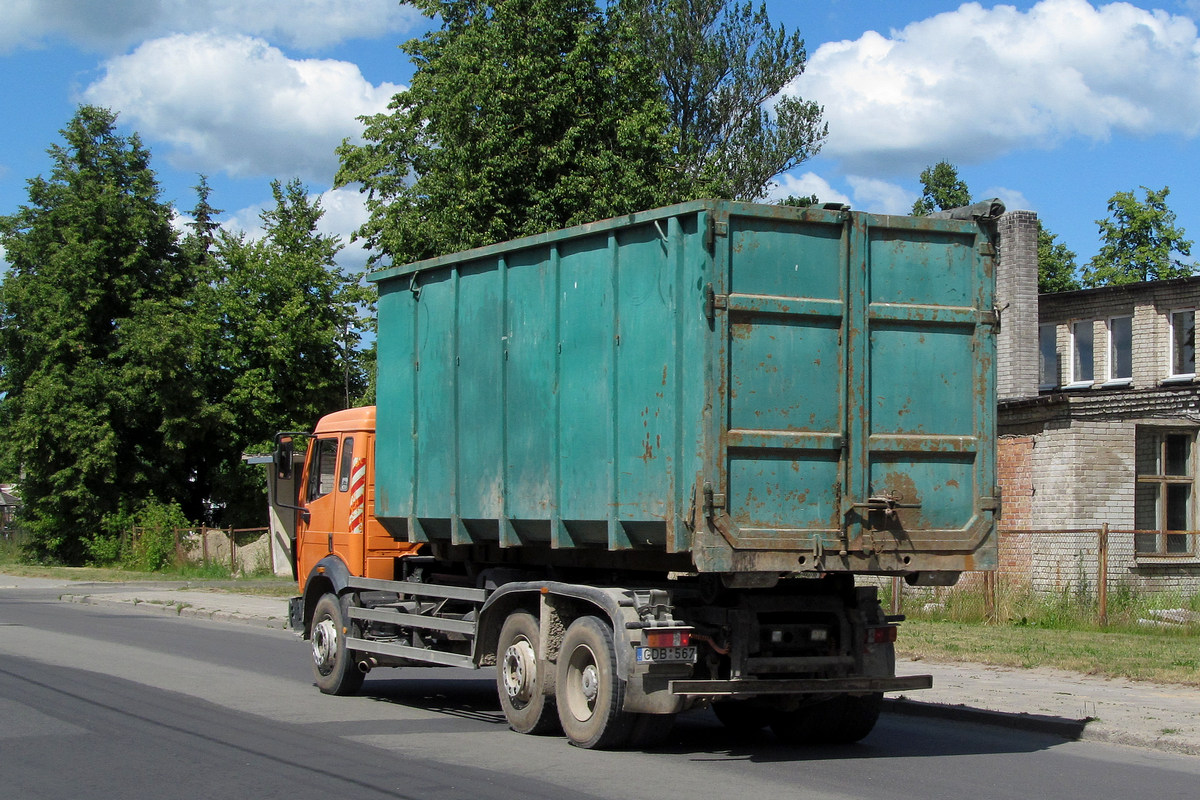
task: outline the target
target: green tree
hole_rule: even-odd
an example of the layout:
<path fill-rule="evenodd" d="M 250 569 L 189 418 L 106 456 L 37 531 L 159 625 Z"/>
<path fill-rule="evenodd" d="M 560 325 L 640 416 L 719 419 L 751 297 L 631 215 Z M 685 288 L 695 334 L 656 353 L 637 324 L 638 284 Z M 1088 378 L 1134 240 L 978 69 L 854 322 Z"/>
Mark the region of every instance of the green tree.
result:
<path fill-rule="evenodd" d="M 19 475 L 34 557 L 45 560 L 78 560 L 84 552 L 84 541 L 99 530 L 103 518 L 151 498 L 173 500 L 185 493 L 188 428 L 203 410 L 197 385 L 198 365 L 190 362 L 192 333 L 185 299 L 196 281 L 188 263 L 179 256 L 170 206 L 160 200 L 148 153 L 137 136 L 117 136 L 113 112 L 82 105 L 62 133 L 63 143 L 50 146 L 51 174 L 28 181 L 28 204 L 0 220 L 0 240 L 12 265 L 0 288 L 0 417 L 5 432 L 5 471 Z"/>
<path fill-rule="evenodd" d="M 669 133 L 684 178 L 683 198 L 708 196 L 750 200 L 761 199 L 770 180 L 817 154 L 827 134 L 821 105 L 779 93 L 804 71 L 807 59 L 801 34 L 772 26 L 764 5 L 726 0 L 620 0 L 616 17 L 625 22 L 630 43 L 658 70 L 664 97 L 671 114 Z"/>
<path fill-rule="evenodd" d="M 347 406 L 366 391 L 365 354 L 360 351 L 374 294 L 354 276 L 347 276 L 334 260 L 342 246 L 338 237 L 317 232 L 323 209 L 298 180 L 284 185 L 277 181 L 271 185 L 275 206 L 260 214 L 265 233 L 261 239 L 249 240 L 244 233 L 218 232 L 212 251 L 213 267 L 200 301 L 205 319 L 215 320 L 216 330 L 209 359 L 220 368 L 209 373 L 213 402 L 220 407 L 222 425 L 209 431 L 205 449 L 212 459 L 206 466 L 211 498 L 226 508 L 223 523 L 253 523 L 263 514 L 262 473 L 246 469 L 239 458 L 244 451 L 265 449 L 276 431 L 308 429 L 319 416 Z"/>
<path fill-rule="evenodd" d="M 343 143 L 338 152 L 341 162 L 337 185 L 359 184 L 371 217 L 357 232 L 379 259 L 406 262 L 654 206 L 670 198 L 671 154 L 664 132 L 667 122 L 653 70 L 619 43 L 592 0 L 508 0 L 504 2 L 420 0 L 416 3 L 427 16 L 440 16 L 442 28 L 403 45 L 417 67 L 409 89 L 393 97 L 388 112 L 364 118 L 364 144 Z"/>
<path fill-rule="evenodd" d="M 790 195 L 783 199 L 778 201 L 777 205 L 792 207 L 796 207 L 805 208 L 820 205 L 820 200 L 815 193 L 808 196 L 800 196 Z"/>
<path fill-rule="evenodd" d="M 1081 287 L 1076 275 L 1077 269 L 1076 254 L 1061 243 L 1056 242 L 1056 236 L 1046 229 L 1039 219 L 1037 244 L 1038 254 L 1038 290 L 1041 294 L 1076 290 Z"/>
<path fill-rule="evenodd" d="M 959 178 L 957 168 L 952 164 L 944 160 L 923 170 L 920 177 L 923 189 L 922 196 L 915 202 L 911 213 L 915 216 L 924 216 L 940 210 L 945 210 L 971 205 L 971 195 L 965 182 Z"/>
<path fill-rule="evenodd" d="M 1185 230 L 1175 224 L 1176 217 L 1166 204 L 1169 186 L 1156 191 L 1141 187 L 1145 194 L 1145 201 L 1139 201 L 1133 191 L 1117 191 L 1108 202 L 1109 218 L 1096 221 L 1103 244 L 1100 250 L 1084 270 L 1083 284 L 1090 287 L 1190 276 L 1196 272 L 1196 262 L 1186 263 L 1178 258 L 1189 256 L 1193 242 L 1185 238 Z"/>

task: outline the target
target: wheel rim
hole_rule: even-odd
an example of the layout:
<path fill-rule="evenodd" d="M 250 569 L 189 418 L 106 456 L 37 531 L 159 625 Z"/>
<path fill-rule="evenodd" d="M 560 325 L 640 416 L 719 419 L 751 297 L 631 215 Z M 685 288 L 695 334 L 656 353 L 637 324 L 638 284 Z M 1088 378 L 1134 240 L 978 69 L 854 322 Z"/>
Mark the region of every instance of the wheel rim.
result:
<path fill-rule="evenodd" d="M 331 619 L 325 618 L 315 625 L 312 630 L 311 639 L 314 663 L 321 674 L 326 675 L 332 671 L 336 663 L 337 653 L 337 632 L 336 627 Z"/>
<path fill-rule="evenodd" d="M 567 709 L 574 718 L 582 722 L 589 720 L 595 714 L 600 682 L 599 668 L 595 653 L 585 645 L 580 645 L 571 653 L 566 674 L 566 685 L 563 689 L 562 695 Z"/>
<path fill-rule="evenodd" d="M 533 689 L 537 681 L 536 655 L 530 642 L 522 637 L 508 647 L 504 654 L 502 666 L 502 679 L 506 694 L 516 706 L 523 706 L 533 698 Z"/>

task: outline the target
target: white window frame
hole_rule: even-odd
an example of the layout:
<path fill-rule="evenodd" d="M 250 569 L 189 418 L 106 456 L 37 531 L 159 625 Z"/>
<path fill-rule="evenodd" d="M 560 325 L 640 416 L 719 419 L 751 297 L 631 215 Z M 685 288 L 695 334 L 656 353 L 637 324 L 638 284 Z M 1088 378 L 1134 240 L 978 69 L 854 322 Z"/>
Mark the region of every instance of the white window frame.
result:
<path fill-rule="evenodd" d="M 1194 330 L 1196 315 L 1196 308 L 1181 308 L 1170 310 L 1168 317 L 1168 349 L 1167 382 L 1186 382 L 1195 379 L 1195 335 Z M 1182 314 L 1192 314 L 1193 335 L 1192 351 L 1193 368 L 1191 372 L 1179 373 L 1175 371 L 1176 357 L 1176 332 L 1175 317 Z"/>
<path fill-rule="evenodd" d="M 1070 342 L 1070 382 L 1063 388 L 1072 389 L 1090 388 L 1095 382 L 1095 329 L 1094 320 L 1086 319 L 1080 319 L 1069 322 Z M 1078 326 L 1086 326 L 1090 334 L 1091 364 L 1091 377 L 1085 378 L 1076 374 L 1077 350 L 1077 338 L 1076 331 Z"/>
<path fill-rule="evenodd" d="M 1128 386 L 1132 383 L 1133 375 L 1133 315 L 1120 315 L 1108 318 L 1106 322 L 1107 346 L 1108 360 L 1105 386 L 1110 387 Z M 1117 362 L 1116 342 L 1113 333 L 1113 324 L 1120 320 L 1128 320 L 1129 330 L 1129 374 L 1121 376 L 1115 375 L 1115 366 Z"/>
<path fill-rule="evenodd" d="M 1045 323 L 1039 325 L 1038 347 L 1039 367 L 1039 389 L 1053 389 L 1059 385 L 1060 371 L 1059 356 L 1057 340 L 1058 328 L 1057 323 Z M 1044 340 L 1043 336 L 1047 330 L 1049 334 L 1049 343 L 1051 347 L 1050 357 L 1047 364 L 1046 353 L 1043 349 Z"/>

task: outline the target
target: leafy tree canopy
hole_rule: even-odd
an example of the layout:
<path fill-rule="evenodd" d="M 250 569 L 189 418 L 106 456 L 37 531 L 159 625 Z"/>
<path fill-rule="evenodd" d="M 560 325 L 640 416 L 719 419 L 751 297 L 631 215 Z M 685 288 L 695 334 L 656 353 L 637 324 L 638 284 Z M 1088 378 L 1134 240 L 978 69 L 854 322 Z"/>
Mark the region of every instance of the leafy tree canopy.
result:
<path fill-rule="evenodd" d="M 194 273 L 178 253 L 170 206 L 161 201 L 147 151 L 136 136 L 117 135 L 113 112 L 83 105 L 61 133 L 64 141 L 49 148 L 51 176 L 28 181 L 28 203 L 11 216 L 0 217 L 0 238 L 12 266 L 0 287 L 0 334 L 2 367 L 0 413 L 5 432 L 4 471 L 19 477 L 38 557 L 61 559 L 78 558 L 82 538 L 95 532 L 103 518 L 134 498 L 173 498 L 184 492 L 188 425 L 206 413 L 196 380 L 191 327 L 183 299 L 194 285 Z"/>
<path fill-rule="evenodd" d="M 777 205 L 792 207 L 796 207 L 805 208 L 820 205 L 820 200 L 816 194 L 812 194 L 808 196 L 802 196 L 790 195 L 783 199 L 778 201 Z"/>
<path fill-rule="evenodd" d="M 0 471 L 20 484 L 30 554 L 34 559 L 72 562 L 113 556 L 111 535 L 149 509 L 176 508 L 189 519 L 200 520 L 207 506 L 225 508 L 224 524 L 257 525 L 265 520 L 263 473 L 241 464 L 241 453 L 264 446 L 275 430 L 306 428 L 320 415 L 356 400 L 367 388 L 361 341 L 373 294 L 335 265 L 341 241 L 316 230 L 323 211 L 298 181 L 271 184 L 275 205 L 262 214 L 265 236 L 256 242 L 220 229 L 205 178 L 199 180 L 196 206 L 182 242 L 172 226 L 173 208 L 160 200 L 148 153 L 136 135 L 118 136 L 112 111 L 83 105 L 62 133 L 63 142 L 50 147 L 51 175 L 28 181 L 29 203 L 0 221 L 0 240 L 12 265 L 0 285 L 0 417 L 5 447 L 0 453 Z"/>
<path fill-rule="evenodd" d="M 210 387 L 224 424 L 211 431 L 204 452 L 212 456 L 201 472 L 207 479 L 206 493 L 225 508 L 226 523 L 248 524 L 261 517 L 263 507 L 262 473 L 248 470 L 239 461 L 242 452 L 264 450 L 277 430 L 307 430 L 320 415 L 348 406 L 364 392 L 367 382 L 360 348 L 374 293 L 343 272 L 334 259 L 342 246 L 338 237 L 319 233 L 317 227 L 323 213 L 319 200 L 311 199 L 300 180 L 285 184 L 275 180 L 271 186 L 275 205 L 260 214 L 265 236 L 251 241 L 242 233 L 216 231 L 206 283 L 197 296 L 202 318 L 212 325 L 207 361 L 221 367 L 209 374 Z"/>
<path fill-rule="evenodd" d="M 1076 275 L 1076 254 L 1067 248 L 1065 244 L 1056 242 L 1056 236 L 1047 229 L 1039 219 L 1037 244 L 1038 254 L 1038 290 L 1041 294 L 1075 290 L 1081 287 Z"/>
<path fill-rule="evenodd" d="M 1185 238 L 1185 229 L 1176 226 L 1174 213 L 1166 204 L 1169 186 L 1157 191 L 1142 186 L 1145 200 L 1139 200 L 1133 191 L 1118 191 L 1110 198 L 1108 206 L 1109 218 L 1096 221 L 1103 244 L 1099 252 L 1084 269 L 1083 284 L 1090 287 L 1190 276 L 1196 272 L 1196 262 L 1184 262 L 1180 258 L 1189 256 L 1193 242 Z"/>
<path fill-rule="evenodd" d="M 442 28 L 403 46 L 417 67 L 409 89 L 393 97 L 388 112 L 365 118 L 364 144 L 343 143 L 338 151 L 341 161 L 337 185 L 359 184 L 366 194 L 370 219 L 357 233 L 377 255 L 405 262 L 659 205 L 673 197 L 670 146 L 663 132 L 668 126 L 653 68 L 620 42 L 592 0 L 507 0 L 503 2 L 421 0 L 416 4 L 428 15 L 440 15 Z"/>
<path fill-rule="evenodd" d="M 925 216 L 936 211 L 962 207 L 971 204 L 971 195 L 965 182 L 958 177 L 957 167 L 946 161 L 941 161 L 922 171 L 920 178 L 923 188 L 922 196 L 915 202 L 911 213 L 915 216 Z"/>
<path fill-rule="evenodd" d="M 631 43 L 657 71 L 670 115 L 669 135 L 681 172 L 686 177 L 685 198 L 710 197 L 760 200 L 771 179 L 817 154 L 827 134 L 820 105 L 797 97 L 781 96 L 779 92 L 806 69 L 806 51 L 800 33 L 772 26 L 764 5 L 726 0 L 620 0 L 616 16 L 631 29 Z"/>

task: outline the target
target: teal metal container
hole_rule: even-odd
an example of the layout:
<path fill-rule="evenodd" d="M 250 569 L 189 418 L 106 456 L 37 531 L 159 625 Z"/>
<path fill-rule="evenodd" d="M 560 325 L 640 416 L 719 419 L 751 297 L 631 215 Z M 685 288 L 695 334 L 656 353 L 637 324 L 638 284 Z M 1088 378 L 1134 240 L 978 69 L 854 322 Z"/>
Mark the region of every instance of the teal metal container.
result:
<path fill-rule="evenodd" d="M 847 211 L 700 201 L 614 219 L 377 272 L 379 327 L 375 514 L 396 538 L 432 543 L 440 556 L 528 564 L 738 573 L 815 571 L 902 574 L 994 568 L 996 559 L 994 248 L 992 222 L 886 216 Z"/>

